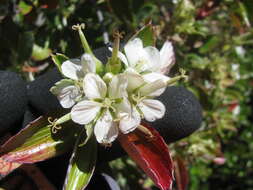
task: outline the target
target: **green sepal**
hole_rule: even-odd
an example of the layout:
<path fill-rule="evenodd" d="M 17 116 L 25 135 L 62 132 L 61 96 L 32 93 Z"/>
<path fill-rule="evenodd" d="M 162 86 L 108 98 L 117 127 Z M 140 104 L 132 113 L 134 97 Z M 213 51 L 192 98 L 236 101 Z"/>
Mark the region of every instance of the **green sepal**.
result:
<path fill-rule="evenodd" d="M 63 54 L 57 53 L 56 54 L 52 54 L 51 56 L 53 61 L 60 72 L 62 73 L 61 67 L 62 63 L 68 60 L 69 60 L 69 58 Z"/>
<path fill-rule="evenodd" d="M 108 58 L 108 61 L 106 65 L 106 73 L 110 72 L 109 73 L 117 74 L 121 71 L 122 67 L 121 62 L 119 58 L 114 59 L 112 58 Z"/>

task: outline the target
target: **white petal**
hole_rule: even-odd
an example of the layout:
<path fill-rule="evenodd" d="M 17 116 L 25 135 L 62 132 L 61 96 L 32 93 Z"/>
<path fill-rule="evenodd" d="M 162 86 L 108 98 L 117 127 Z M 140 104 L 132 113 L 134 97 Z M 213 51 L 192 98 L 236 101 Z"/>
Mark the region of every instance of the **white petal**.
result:
<path fill-rule="evenodd" d="M 118 134 L 118 128 L 115 122 L 114 122 L 110 112 L 107 110 L 99 119 L 96 123 L 95 127 L 94 128 L 94 133 L 96 137 L 96 138 L 99 143 L 108 144 L 112 142 L 117 138 Z"/>
<path fill-rule="evenodd" d="M 73 106 L 75 103 L 77 98 L 81 97 L 81 94 L 78 88 L 74 85 L 74 81 L 69 79 L 62 79 L 53 86 L 50 90 L 53 94 L 57 96 L 59 100 L 61 105 L 65 108 L 69 108 Z"/>
<path fill-rule="evenodd" d="M 75 103 L 77 98 L 81 96 L 81 94 L 79 92 L 78 88 L 75 86 L 68 86 L 64 88 L 63 88 L 59 94 L 58 93 L 57 97 L 59 100 L 59 101 L 63 108 L 68 108 L 72 107 Z"/>
<path fill-rule="evenodd" d="M 71 117 L 74 122 L 81 124 L 87 124 L 91 122 L 96 116 L 100 110 L 101 108 L 99 103 L 93 101 L 89 101 L 85 100 L 78 103 L 72 108 L 71 113 Z"/>
<path fill-rule="evenodd" d="M 165 107 L 160 101 L 156 100 L 148 99 L 143 99 L 138 105 L 138 106 L 142 112 L 144 116 L 144 117 L 147 121 L 152 122 L 163 117 L 165 113 Z"/>
<path fill-rule="evenodd" d="M 85 95 L 90 99 L 101 98 L 103 99 L 106 95 L 107 89 L 105 82 L 101 79 L 99 75 L 91 73 L 89 73 L 85 76 L 84 80 L 84 84 L 83 86 Z"/>
<path fill-rule="evenodd" d="M 121 113 L 119 117 L 120 117 L 120 121 L 119 126 L 120 129 L 123 134 L 126 134 L 134 130 L 140 125 L 141 119 L 139 112 L 134 108 L 132 109 L 131 109 L 129 113 Z"/>
<path fill-rule="evenodd" d="M 118 51 L 118 57 L 125 65 L 127 68 L 129 65 L 126 57 L 122 52 Z M 111 47 L 107 48 L 112 52 L 112 48 Z"/>
<path fill-rule="evenodd" d="M 134 130 L 135 128 L 139 126 L 141 119 L 139 112 L 135 109 L 137 108 L 133 108 L 127 98 L 124 98 L 122 102 L 116 106 L 117 112 L 117 119 L 121 120 L 120 121 L 119 123 L 119 127 L 121 131 L 121 132 L 125 134 L 130 132 Z"/>
<path fill-rule="evenodd" d="M 63 63 L 61 67 L 63 75 L 69 78 L 74 80 L 78 80 L 79 78 L 83 78 L 84 76 L 84 74 L 82 70 L 82 66 L 80 64 L 80 60 L 78 59 L 72 59 L 68 60 L 64 62 Z"/>
<path fill-rule="evenodd" d="M 166 84 L 170 79 L 170 77 L 168 77 L 162 74 L 154 72 L 150 72 L 152 73 L 149 73 L 142 75 L 145 81 L 149 83 L 154 82 L 157 80 L 161 80 L 165 82 Z M 158 96 L 160 95 L 165 91 L 166 87 L 159 89 L 152 93 L 150 96 Z"/>
<path fill-rule="evenodd" d="M 127 91 L 129 91 L 130 92 L 144 84 L 145 82 L 142 76 L 133 69 L 131 68 L 130 68 L 126 70 L 125 73 L 127 77 L 128 81 Z"/>
<path fill-rule="evenodd" d="M 148 83 L 143 86 L 139 89 L 139 92 L 142 94 L 140 95 L 147 96 L 160 96 L 164 91 L 167 85 L 167 83 L 160 79 L 158 80 L 157 80 L 153 82 Z"/>
<path fill-rule="evenodd" d="M 160 54 L 158 50 L 155 47 L 149 46 L 145 48 L 144 49 L 145 55 L 147 62 L 148 65 L 146 66 L 147 68 L 147 70 L 152 71 L 158 71 L 161 65 L 160 60 Z"/>
<path fill-rule="evenodd" d="M 81 57 L 81 60 L 84 73 L 87 73 L 85 74 L 92 72 L 90 73 L 95 73 L 96 71 L 96 64 L 93 58 L 90 54 L 86 53 Z"/>
<path fill-rule="evenodd" d="M 135 39 L 130 41 L 126 44 L 124 48 L 126 56 L 129 62 L 129 66 L 131 67 L 135 67 L 135 66 L 139 60 L 140 60 L 142 56 L 143 58 L 143 44 L 141 40 L 142 39 L 136 38 Z"/>
<path fill-rule="evenodd" d="M 156 72 L 153 72 L 145 74 L 142 75 L 145 81 L 148 82 L 153 82 L 160 79 L 164 81 L 164 82 L 168 82 L 170 79 L 170 77 L 164 75 Z"/>
<path fill-rule="evenodd" d="M 161 66 L 159 70 L 159 72 L 164 74 L 168 74 L 170 70 L 175 63 L 175 56 L 173 48 L 172 43 L 168 41 L 166 41 L 160 51 Z"/>
<path fill-rule="evenodd" d="M 128 84 L 127 81 L 127 76 L 124 74 L 120 74 L 113 76 L 113 77 L 109 85 L 108 92 L 109 90 L 109 97 L 112 99 L 120 98 L 125 97 L 127 97 L 127 93 L 126 89 Z"/>

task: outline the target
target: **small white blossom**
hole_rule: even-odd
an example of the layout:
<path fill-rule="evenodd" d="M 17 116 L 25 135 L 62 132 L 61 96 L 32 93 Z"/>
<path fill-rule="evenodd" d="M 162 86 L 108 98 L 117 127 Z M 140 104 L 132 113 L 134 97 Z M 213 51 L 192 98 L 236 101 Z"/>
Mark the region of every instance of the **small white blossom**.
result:
<path fill-rule="evenodd" d="M 81 91 L 79 87 L 74 81 L 82 80 L 87 73 L 95 73 L 96 69 L 96 65 L 94 60 L 91 55 L 86 53 L 80 58 L 82 59 L 71 59 L 66 61 L 61 65 L 62 73 L 65 76 L 69 78 L 70 79 L 64 79 L 61 81 L 55 84 L 55 85 L 51 90 L 52 93 L 56 95 L 62 107 L 67 108 L 71 108 L 82 95 Z"/>
<path fill-rule="evenodd" d="M 174 65 L 175 61 L 175 57 L 172 44 L 168 41 L 166 41 L 160 51 L 154 47 L 152 46 L 143 47 L 142 39 L 136 38 L 127 43 L 124 48 L 124 49 L 126 56 L 122 53 L 120 52 L 118 56 L 125 65 L 134 69 L 138 72 L 140 73 L 146 71 L 152 72 L 156 72 L 162 74 L 167 74 L 172 66 Z"/>
<path fill-rule="evenodd" d="M 90 73 L 85 76 L 84 81 L 83 89 L 87 99 L 82 101 L 78 103 L 72 108 L 71 113 L 72 120 L 77 123 L 82 124 L 87 124 L 91 122 L 96 120 L 97 117 L 99 117 L 95 123 L 94 132 L 98 142 L 106 144 L 111 142 L 115 140 L 118 135 L 119 128 L 123 134 L 133 130 L 140 124 L 140 118 L 138 118 L 132 110 L 130 103 L 128 102 L 126 89 L 127 87 L 127 77 L 123 74 L 119 74 L 113 77 L 107 88 L 106 83 L 96 74 Z M 118 121 L 114 121 L 114 117 L 119 117 Z"/>
<path fill-rule="evenodd" d="M 158 79 L 152 82 L 146 82 L 143 78 L 143 82 L 142 84 L 139 82 L 140 85 L 138 86 L 137 87 L 135 83 L 128 83 L 128 88 L 127 86 L 128 91 L 132 92 L 131 97 L 136 104 L 136 107 L 138 107 L 146 120 L 151 122 L 161 118 L 164 116 L 165 112 L 165 107 L 160 101 L 151 99 L 154 97 L 159 96 L 163 93 L 165 88 L 166 88 L 167 84 L 164 80 L 160 79 Z M 131 81 L 141 81 L 140 78 L 141 75 L 137 73 L 132 72 L 129 76 L 128 74 L 128 80 Z M 134 91 L 131 89 L 135 89 Z"/>

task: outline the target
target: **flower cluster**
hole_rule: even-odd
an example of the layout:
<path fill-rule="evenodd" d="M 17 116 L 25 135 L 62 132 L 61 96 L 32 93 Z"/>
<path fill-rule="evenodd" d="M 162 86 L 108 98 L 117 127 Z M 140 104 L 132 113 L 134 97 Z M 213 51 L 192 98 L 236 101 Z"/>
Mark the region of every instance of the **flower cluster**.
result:
<path fill-rule="evenodd" d="M 60 67 L 61 74 L 66 78 L 56 83 L 51 89 L 51 92 L 57 96 L 61 105 L 65 108 L 71 108 L 71 119 L 75 122 L 82 125 L 92 124 L 94 129 L 94 133 L 98 142 L 104 144 L 109 144 L 115 140 L 120 132 L 124 134 L 128 133 L 136 129 L 140 124 L 142 119 L 152 122 L 163 117 L 165 113 L 165 106 L 159 101 L 153 98 L 161 95 L 165 90 L 166 87 L 170 84 L 172 79 L 166 76 L 173 65 L 175 61 L 173 49 L 171 42 L 166 41 L 160 51 L 156 48 L 152 46 L 143 47 L 143 41 L 139 38 L 135 38 L 126 43 L 121 53 L 119 50 L 119 42 L 120 34 L 116 36 L 113 48 L 109 48 L 112 52 L 112 56 L 105 65 L 102 65 L 92 52 L 81 30 L 81 26 L 75 26 L 79 32 L 85 52 L 80 59 L 70 59 L 63 62 Z"/>

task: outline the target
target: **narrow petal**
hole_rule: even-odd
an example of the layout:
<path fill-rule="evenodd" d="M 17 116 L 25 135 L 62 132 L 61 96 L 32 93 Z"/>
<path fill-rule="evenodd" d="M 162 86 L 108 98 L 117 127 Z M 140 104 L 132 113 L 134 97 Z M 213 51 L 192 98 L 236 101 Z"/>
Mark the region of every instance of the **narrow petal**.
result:
<path fill-rule="evenodd" d="M 61 67 L 63 75 L 69 78 L 74 80 L 78 80 L 79 78 L 83 78 L 84 76 L 84 72 L 83 74 L 81 63 L 80 65 L 80 60 L 78 59 L 72 59 L 68 60 L 64 62 L 63 63 Z"/>
<path fill-rule="evenodd" d="M 175 55 L 172 44 L 170 41 L 166 41 L 160 51 L 161 66 L 158 72 L 162 73 L 163 74 L 168 74 L 170 70 L 175 63 Z"/>
<path fill-rule="evenodd" d="M 113 119 L 109 110 L 107 110 L 99 119 L 96 123 L 95 127 L 94 128 L 94 133 L 96 137 L 96 138 L 99 143 L 108 144 L 112 142 L 117 138 L 118 134 L 118 128 L 116 124 L 113 120 Z"/>
<path fill-rule="evenodd" d="M 81 59 L 83 70 L 85 74 L 90 73 L 95 73 L 96 71 L 96 64 L 93 58 L 90 54 L 86 53 L 81 57 Z"/>
<path fill-rule="evenodd" d="M 135 69 L 130 68 L 126 70 L 125 73 L 127 77 L 128 81 L 127 91 L 130 92 L 131 92 L 145 83 L 144 79 L 143 79 L 142 75 L 141 75 L 134 70 Z"/>
<path fill-rule="evenodd" d="M 148 66 L 147 64 L 147 70 L 152 71 L 157 71 L 159 70 L 161 65 L 160 60 L 160 54 L 158 50 L 155 47 L 149 46 L 145 48 L 144 49 L 145 55 L 147 62 Z"/>
<path fill-rule="evenodd" d="M 122 52 L 118 51 L 118 58 L 124 63 L 126 67 L 129 67 L 129 65 L 126 57 Z M 111 47 L 107 48 L 112 52 L 112 48 Z"/>
<path fill-rule="evenodd" d="M 152 122 L 163 117 L 165 113 L 166 110 L 165 107 L 160 101 L 156 100 L 148 99 L 144 99 L 146 100 L 142 100 L 138 105 L 138 106 L 142 112 L 144 116 L 144 117 L 147 121 Z"/>
<path fill-rule="evenodd" d="M 84 80 L 84 84 L 83 86 L 86 97 L 90 99 L 101 98 L 103 99 L 106 95 L 107 89 L 105 82 L 101 79 L 99 75 L 91 73 L 89 73 L 85 76 Z"/>
<path fill-rule="evenodd" d="M 148 83 L 143 86 L 139 89 L 139 92 L 142 94 L 140 95 L 147 96 L 160 96 L 164 91 L 167 85 L 167 83 L 160 79 L 158 80 L 157 80 L 153 82 Z"/>
<path fill-rule="evenodd" d="M 132 109 L 131 109 L 130 113 L 121 113 L 120 116 L 121 119 L 120 120 L 119 126 L 120 130 L 123 134 L 126 134 L 134 130 L 140 125 L 141 119 L 139 112 L 134 108 Z"/>
<path fill-rule="evenodd" d="M 71 117 L 74 122 L 81 124 L 87 124 L 91 122 L 96 116 L 99 112 L 101 108 L 99 103 L 93 101 L 89 101 L 85 100 L 78 103 L 72 108 L 71 113 Z"/>
<path fill-rule="evenodd" d="M 127 97 L 127 93 L 126 89 L 128 84 L 127 81 L 127 76 L 124 74 L 117 74 L 119 75 L 115 75 L 112 79 L 109 85 L 109 89 L 108 87 L 109 93 L 109 97 L 112 99 L 120 98 L 125 97 Z"/>
<path fill-rule="evenodd" d="M 143 55 L 143 44 L 141 39 L 137 38 L 133 39 L 135 40 L 130 41 L 126 44 L 124 48 L 126 56 L 129 62 L 129 66 L 131 67 L 135 67 L 135 66 L 140 59 Z"/>

